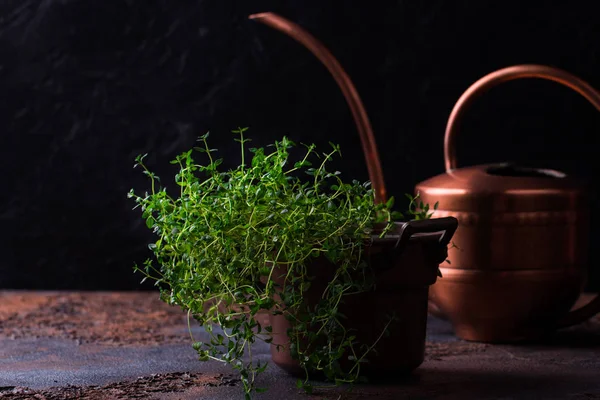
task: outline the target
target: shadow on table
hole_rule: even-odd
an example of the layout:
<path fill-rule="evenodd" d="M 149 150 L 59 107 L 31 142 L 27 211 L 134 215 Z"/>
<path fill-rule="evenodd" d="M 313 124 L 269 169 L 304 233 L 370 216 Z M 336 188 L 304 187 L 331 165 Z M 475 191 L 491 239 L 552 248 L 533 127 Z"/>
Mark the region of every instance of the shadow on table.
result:
<path fill-rule="evenodd" d="M 600 318 L 596 317 L 594 322 L 586 322 L 576 327 L 560 330 L 547 338 L 543 343 L 549 345 L 570 348 L 595 348 L 600 347 Z"/>
<path fill-rule="evenodd" d="M 538 340 L 514 344 L 517 346 L 538 347 L 542 346 L 546 348 L 562 349 L 569 349 L 600 348 L 600 324 L 596 323 L 585 323 L 576 327 L 563 329 L 551 332 L 546 336 Z"/>
<path fill-rule="evenodd" d="M 352 400 L 376 398 L 381 400 L 406 398 L 415 399 L 515 399 L 592 399 L 600 398 L 600 381 L 569 372 L 540 373 L 527 367 L 503 370 L 491 370 L 474 365 L 466 370 L 451 367 L 430 369 L 425 367 L 417 371 L 409 378 L 399 378 L 393 383 L 376 383 L 357 385 L 350 391 L 339 390 L 319 390 L 314 393 L 314 397 L 319 399 Z"/>
<path fill-rule="evenodd" d="M 547 336 L 536 340 L 528 341 L 517 343 L 504 343 L 519 346 L 550 346 L 557 349 L 564 348 L 595 348 L 600 347 L 600 316 L 596 316 L 595 318 L 589 321 L 570 328 L 561 329 L 553 332 L 549 332 Z M 477 342 L 466 342 L 458 339 L 455 335 L 451 325 L 448 321 L 440 319 L 430 316 L 428 322 L 428 340 L 435 342 L 453 342 L 460 341 L 466 343 L 479 343 Z"/>

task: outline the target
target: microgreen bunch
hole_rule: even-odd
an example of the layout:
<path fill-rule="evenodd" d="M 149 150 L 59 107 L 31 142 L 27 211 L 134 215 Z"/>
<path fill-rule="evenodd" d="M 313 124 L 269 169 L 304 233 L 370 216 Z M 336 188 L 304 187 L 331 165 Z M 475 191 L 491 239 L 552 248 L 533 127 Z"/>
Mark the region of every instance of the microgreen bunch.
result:
<path fill-rule="evenodd" d="M 150 179 L 150 191 L 139 196 L 132 189 L 129 194 L 141 209 L 147 225 L 157 236 L 157 241 L 149 246 L 156 258 L 135 269 L 156 282 L 161 291 L 161 298 L 169 304 L 181 306 L 203 326 L 211 339 L 193 344 L 201 360 L 215 360 L 226 363 L 239 371 L 247 399 L 253 391 L 263 391 L 255 383 L 256 376 L 265 370 L 268 364 L 252 359 L 252 345 L 259 339 L 271 343 L 272 326 L 259 323 L 258 313 L 284 314 L 293 323 L 288 335 L 292 343 L 291 354 L 306 372 L 306 379 L 299 381 L 299 386 L 310 392 L 309 375 L 318 370 L 334 383 L 355 382 L 360 376 L 359 364 L 373 347 L 373 343 L 359 343 L 347 333 L 339 308 L 346 296 L 371 290 L 372 280 L 355 278 L 370 267 L 362 256 L 371 239 L 376 225 L 385 225 L 381 235 L 385 235 L 394 220 L 405 218 L 401 213 L 392 211 L 393 197 L 385 204 L 377 204 L 370 183 L 344 182 L 338 171 L 329 171 L 327 167 L 332 158 L 341 154 L 339 146 L 332 144 L 329 152 L 319 153 L 314 145 L 298 146 L 286 137 L 267 147 L 247 148 L 246 128 L 233 131 L 240 146 L 240 165 L 226 172 L 219 169 L 222 160 L 215 157 L 216 150 L 210 148 L 207 134 L 199 138 L 199 146 L 181 154 L 172 162 L 180 169 L 174 179 L 178 187 L 175 195 L 160 185 L 160 179 L 145 166 L 143 156 L 136 157 L 136 163 Z M 307 266 L 320 256 L 326 258 L 335 268 L 318 304 L 313 307 L 306 306 L 305 295 L 312 282 Z M 429 207 L 408 195 L 410 201 L 408 213 L 411 219 L 430 218 Z M 339 360 L 353 353 L 354 364 L 343 368 Z M 276 271 L 283 266 L 286 272 L 283 284 L 276 282 Z M 194 153 L 203 155 L 204 163 L 195 162 Z M 299 151 L 299 156 L 293 157 L 291 151 Z"/>

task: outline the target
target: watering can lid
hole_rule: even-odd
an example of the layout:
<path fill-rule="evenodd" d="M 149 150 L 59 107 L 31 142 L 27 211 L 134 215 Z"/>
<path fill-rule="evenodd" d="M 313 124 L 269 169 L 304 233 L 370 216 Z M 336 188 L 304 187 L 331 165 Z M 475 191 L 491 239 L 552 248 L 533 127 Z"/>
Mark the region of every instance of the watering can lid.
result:
<path fill-rule="evenodd" d="M 498 211 L 531 211 L 577 209 L 581 207 L 588 207 L 587 192 L 585 183 L 556 170 L 520 167 L 510 163 L 488 164 L 456 169 L 450 171 L 431 178 L 417 185 L 416 189 L 428 203 L 439 201 L 441 209 L 452 210 L 472 210 L 484 205 L 489 211 L 490 201 L 494 203 L 494 209 Z"/>

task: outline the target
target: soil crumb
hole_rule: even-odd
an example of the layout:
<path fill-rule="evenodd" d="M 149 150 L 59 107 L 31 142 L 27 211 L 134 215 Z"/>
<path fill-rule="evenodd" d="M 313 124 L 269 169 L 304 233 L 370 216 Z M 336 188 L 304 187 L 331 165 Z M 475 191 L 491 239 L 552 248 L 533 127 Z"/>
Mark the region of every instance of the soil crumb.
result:
<path fill-rule="evenodd" d="M 425 359 L 428 360 L 440 360 L 444 357 L 461 355 L 485 352 L 489 346 L 488 344 L 478 343 L 474 343 L 459 341 L 454 342 L 426 342 Z"/>
<path fill-rule="evenodd" d="M 98 292 L 55 293 L 49 294 L 33 292 L 23 296 L 2 294 L 0 300 L 11 299 L 13 301 L 0 302 L 0 336 L 16 339 L 45 337 L 71 339 L 81 343 L 91 343 L 120 346 L 189 343 L 189 335 L 179 334 L 180 328 L 187 326 L 187 315 L 180 309 L 169 306 L 160 300 L 158 292 L 103 293 Z"/>
<path fill-rule="evenodd" d="M 24 387 L 0 387 L 0 399 L 13 400 L 91 400 L 136 399 L 155 399 L 160 398 L 159 394 L 183 392 L 188 388 L 233 386 L 237 386 L 238 380 L 222 374 L 211 376 L 196 373 L 178 372 L 177 373 L 155 374 L 130 381 L 117 382 L 102 386 L 73 386 L 57 387 L 41 390 L 34 390 Z"/>

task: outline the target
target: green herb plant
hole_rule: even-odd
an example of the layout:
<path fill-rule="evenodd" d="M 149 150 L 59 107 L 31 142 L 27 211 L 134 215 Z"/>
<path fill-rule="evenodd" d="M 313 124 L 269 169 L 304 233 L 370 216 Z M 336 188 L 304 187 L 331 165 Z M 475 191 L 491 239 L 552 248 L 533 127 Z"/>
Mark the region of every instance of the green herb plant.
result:
<path fill-rule="evenodd" d="M 150 179 L 150 191 L 140 195 L 131 190 L 128 195 L 135 200 L 147 225 L 157 236 L 156 242 L 149 245 L 155 257 L 136 269 L 159 286 L 162 299 L 169 304 L 180 306 L 203 326 L 210 340 L 192 344 L 202 360 L 214 360 L 228 364 L 240 373 L 246 398 L 265 389 L 256 386 L 256 378 L 268 365 L 252 358 L 252 345 L 258 340 L 271 343 L 272 326 L 260 324 L 257 313 L 284 314 L 293 327 L 288 331 L 291 354 L 305 372 L 305 379 L 298 381 L 298 386 L 311 393 L 310 375 L 317 371 L 336 384 L 356 382 L 360 377 L 360 366 L 377 343 L 358 343 L 345 326 L 344 316 L 338 311 L 345 297 L 372 289 L 373 281 L 356 277 L 368 275 L 369 266 L 363 257 L 376 225 L 386 227 L 379 233 L 384 236 L 396 220 L 405 218 L 403 214 L 392 210 L 394 199 L 376 205 L 371 183 L 344 182 L 337 171 L 331 172 L 326 168 L 333 157 L 341 155 L 339 146 L 332 144 L 329 152 L 319 153 L 314 145 L 298 146 L 286 137 L 267 147 L 247 149 L 246 127 L 233 131 L 240 146 L 241 161 L 238 167 L 224 172 L 219 169 L 222 160 L 214 157 L 216 150 L 209 147 L 207 134 L 199 138 L 199 146 L 181 154 L 172 162 L 180 168 L 175 177 L 177 193 L 170 193 L 144 163 L 145 155 L 136 157 L 136 163 Z M 336 268 L 317 305 L 309 308 L 303 299 L 312 282 L 307 266 L 318 257 L 326 257 Z M 425 219 L 431 216 L 428 205 L 409 195 L 408 215 L 410 219 Z M 285 267 L 284 284 L 275 283 L 278 267 Z M 203 155 L 205 163 L 197 163 L 193 157 L 195 152 Z M 354 361 L 344 367 L 340 361 L 343 357 Z M 294 163 L 290 152 L 301 150 Z"/>

